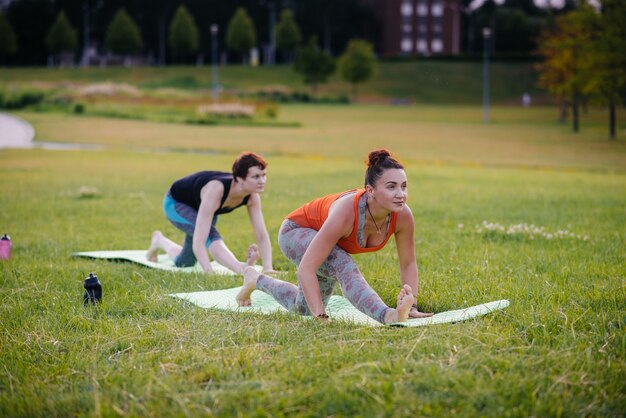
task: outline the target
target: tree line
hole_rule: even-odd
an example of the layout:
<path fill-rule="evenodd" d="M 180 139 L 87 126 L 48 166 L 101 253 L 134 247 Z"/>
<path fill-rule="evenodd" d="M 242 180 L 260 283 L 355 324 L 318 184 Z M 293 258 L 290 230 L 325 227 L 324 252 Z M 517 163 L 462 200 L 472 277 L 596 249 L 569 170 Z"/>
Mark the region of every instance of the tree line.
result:
<path fill-rule="evenodd" d="M 539 73 L 539 83 L 560 101 L 561 118 L 564 122 L 569 109 L 571 110 L 573 131 L 577 132 L 579 128 L 579 109 L 582 103 L 590 101 L 607 106 L 609 110 L 609 135 L 614 140 L 616 125 L 616 106 L 624 101 L 626 94 L 626 0 L 602 0 L 600 12 L 584 2 L 575 10 L 556 18 L 553 26 L 544 31 L 540 39 L 538 53 L 544 58 L 537 66 Z"/>
<path fill-rule="evenodd" d="M 4 65 L 45 65 L 49 56 L 45 40 L 50 29 L 60 12 L 64 12 L 68 21 L 76 31 L 78 41 L 77 52 L 81 54 L 87 44 L 101 53 L 108 52 L 106 39 L 109 26 L 121 9 L 125 10 L 138 28 L 142 39 L 141 53 L 152 63 L 162 65 L 179 62 L 191 63 L 198 58 L 209 57 L 211 53 L 212 38 L 210 27 L 215 24 L 220 28 L 217 37 L 220 46 L 226 46 L 229 24 L 238 8 L 244 8 L 253 25 L 255 46 L 259 47 L 264 61 L 267 57 L 271 36 L 283 10 L 290 10 L 298 24 L 302 38 L 307 40 L 317 35 L 323 49 L 335 57 L 343 51 L 351 38 L 363 38 L 375 44 L 379 29 L 375 8 L 371 5 L 372 1 L 353 0 L 240 0 L 233 2 L 219 0 L 13 0 L 7 7 L 0 11 L 13 31 L 17 44 L 14 52 L 4 54 Z M 170 45 L 170 26 L 181 5 L 185 7 L 196 26 L 198 33 L 197 55 L 190 54 L 185 61 Z M 237 60 L 241 57 L 236 50 L 221 49 L 229 60 Z M 293 59 L 293 48 L 290 53 L 277 51 L 279 61 Z"/>
<path fill-rule="evenodd" d="M 13 0 L 2 12 L 15 34 L 17 45 L 15 52 L 4 55 L 4 63 L 11 65 L 45 65 L 48 57 L 45 38 L 54 21 L 62 10 L 77 33 L 79 49 L 84 50 L 87 44 L 102 53 L 106 52 L 106 38 L 108 27 L 120 9 L 124 8 L 137 26 L 142 39 L 141 53 L 153 63 L 162 65 L 182 61 L 169 44 L 169 26 L 182 4 L 197 25 L 198 35 L 197 54 L 201 57 L 210 57 L 212 39 L 209 26 L 216 24 L 219 28 L 218 39 L 220 45 L 225 45 L 228 25 L 238 7 L 244 8 L 253 24 L 256 44 L 260 49 L 264 62 L 272 63 L 268 49 L 275 32 L 272 28 L 279 19 L 282 10 L 289 9 L 300 29 L 302 39 L 306 41 L 315 36 L 323 50 L 336 57 L 344 51 L 349 41 L 356 38 L 367 40 L 379 51 L 382 31 L 380 7 L 387 0 L 240 0 L 233 2 L 218 0 Z M 460 0 L 462 53 L 479 56 L 482 52 L 482 27 L 489 26 L 493 31 L 492 54 L 529 56 L 536 48 L 538 35 L 556 16 L 574 8 L 577 0 L 565 0 L 565 6 L 559 9 L 537 7 L 532 0 L 506 0 L 498 5 L 492 0 L 487 0 L 478 8 L 470 8 L 471 0 Z M 293 59 L 293 48 L 290 52 L 277 51 L 277 60 L 288 61 Z M 236 51 L 229 51 L 228 59 L 238 59 Z M 192 62 L 196 57 L 189 54 L 187 61 Z"/>
<path fill-rule="evenodd" d="M 184 5 L 180 5 L 176 10 L 169 24 L 167 40 L 174 62 L 185 62 L 199 52 L 200 40 L 200 32 L 195 20 Z M 106 29 L 104 40 L 104 49 L 109 53 L 124 56 L 138 54 L 143 50 L 144 42 L 139 26 L 123 7 L 114 16 Z M 226 46 L 229 51 L 239 54 L 245 65 L 248 53 L 256 44 L 256 31 L 253 23 L 245 8 L 238 8 L 228 23 L 226 34 Z M 65 11 L 59 11 L 43 41 L 50 57 L 54 58 L 64 54 L 74 56 L 78 46 L 78 31 L 71 23 Z M 292 57 L 301 40 L 300 30 L 293 18 L 291 11 L 286 9 L 282 11 L 280 20 L 276 26 L 277 48 L 286 55 Z M 0 56 L 5 61 L 8 56 L 18 51 L 18 39 L 10 23 L 3 14 L 0 14 Z"/>
<path fill-rule="evenodd" d="M 292 62 L 295 70 L 303 75 L 304 82 L 310 85 L 315 95 L 318 85 L 325 82 L 338 69 L 343 79 L 352 84 L 353 98 L 357 93 L 357 84 L 371 78 L 375 70 L 375 56 L 372 44 L 365 40 L 355 39 L 350 41 L 345 51 L 337 61 L 331 55 L 319 47 L 317 37 L 313 36 L 305 46 L 300 47 L 302 35 L 290 9 L 284 9 L 275 28 L 276 45 L 287 61 Z M 114 16 L 107 28 L 104 42 L 106 50 L 114 54 L 128 57 L 141 51 L 143 46 L 143 42 L 140 29 L 126 10 L 122 7 Z M 199 48 L 199 30 L 192 16 L 184 5 L 179 5 L 169 25 L 168 44 L 175 59 L 184 62 L 189 56 L 197 53 Z M 225 37 L 227 48 L 231 51 L 239 54 L 243 64 L 247 63 L 249 51 L 256 45 L 256 33 L 254 25 L 245 8 L 239 7 L 228 23 Z M 51 57 L 58 57 L 63 54 L 73 54 L 78 44 L 77 31 L 70 22 L 65 12 L 60 11 L 45 37 L 45 44 Z M 10 24 L 4 16 L 0 13 L 0 55 L 13 54 L 17 49 L 17 40 Z"/>

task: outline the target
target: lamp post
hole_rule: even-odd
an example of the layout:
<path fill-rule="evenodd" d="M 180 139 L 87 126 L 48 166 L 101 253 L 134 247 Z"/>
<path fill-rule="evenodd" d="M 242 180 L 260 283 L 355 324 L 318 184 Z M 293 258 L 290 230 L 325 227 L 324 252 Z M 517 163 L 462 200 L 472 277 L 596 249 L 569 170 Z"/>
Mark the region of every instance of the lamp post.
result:
<path fill-rule="evenodd" d="M 489 53 L 490 47 L 491 29 L 487 27 L 484 27 L 482 32 L 483 36 L 483 123 L 489 123 Z"/>
<path fill-rule="evenodd" d="M 276 19 L 276 0 L 259 0 L 260 5 L 268 7 L 268 27 L 269 31 L 268 36 L 268 43 L 267 47 L 265 51 L 265 64 L 270 66 L 275 64 L 276 46 L 276 37 L 275 33 Z M 283 1 L 283 5 L 286 3 Z"/>
<path fill-rule="evenodd" d="M 215 101 L 217 101 L 219 96 L 218 89 L 218 75 L 217 71 L 218 49 L 218 43 L 217 37 L 219 28 L 217 24 L 211 24 L 210 28 L 212 43 L 212 98 Z"/>
<path fill-rule="evenodd" d="M 269 13 L 269 38 L 270 42 L 269 47 L 269 54 L 268 65 L 274 65 L 275 63 L 276 35 L 275 31 L 276 19 L 275 5 L 273 1 L 268 1 Z"/>
<path fill-rule="evenodd" d="M 88 67 L 90 64 L 89 60 L 91 47 L 90 38 L 92 30 L 91 26 L 91 22 L 94 18 L 94 15 L 102 5 L 103 1 L 102 0 L 98 0 L 92 5 L 93 1 L 89 0 L 83 2 L 83 44 L 81 60 L 81 66 Z"/>
<path fill-rule="evenodd" d="M 89 67 L 89 51 L 90 47 L 89 42 L 90 31 L 89 18 L 90 11 L 88 2 L 84 2 L 83 5 L 83 52 L 81 62 L 82 67 Z"/>

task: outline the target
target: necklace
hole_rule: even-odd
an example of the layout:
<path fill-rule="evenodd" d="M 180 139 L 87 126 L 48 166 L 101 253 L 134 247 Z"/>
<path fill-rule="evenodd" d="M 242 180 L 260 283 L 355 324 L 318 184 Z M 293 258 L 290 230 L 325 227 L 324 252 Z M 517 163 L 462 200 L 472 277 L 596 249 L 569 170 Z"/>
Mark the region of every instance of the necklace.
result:
<path fill-rule="evenodd" d="M 375 225 L 377 232 L 378 235 L 382 234 L 382 230 L 381 227 L 379 227 L 374 218 L 372 214 L 368 204 L 366 202 L 366 208 L 371 218 Z"/>

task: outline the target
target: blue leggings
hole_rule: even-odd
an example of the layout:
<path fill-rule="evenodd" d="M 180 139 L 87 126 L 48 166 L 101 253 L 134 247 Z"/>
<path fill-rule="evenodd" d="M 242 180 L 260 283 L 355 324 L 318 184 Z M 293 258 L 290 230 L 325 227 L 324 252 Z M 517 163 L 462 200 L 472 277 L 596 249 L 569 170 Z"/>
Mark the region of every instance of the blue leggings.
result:
<path fill-rule="evenodd" d="M 361 273 L 350 255 L 338 246 L 335 246 L 328 257 L 320 267 L 317 272 L 323 304 L 326 306 L 335 286 L 338 281 L 344 295 L 357 309 L 378 321 L 382 323 L 389 308 L 369 285 Z M 280 280 L 261 275 L 257 282 L 257 288 L 271 295 L 283 306 L 290 311 L 305 315 L 311 315 L 304 297 L 301 284 L 296 285 Z M 314 229 L 301 227 L 293 221 L 285 220 L 281 226 L 278 238 L 278 242 L 283 254 L 298 266 L 306 250 L 317 233 Z"/>
<path fill-rule="evenodd" d="M 185 267 L 194 266 L 197 260 L 193 252 L 193 237 L 198 213 L 197 210 L 186 204 L 174 200 L 168 191 L 164 197 L 163 206 L 164 213 L 169 221 L 176 227 L 185 233 L 185 238 L 182 250 L 174 261 L 174 265 L 178 267 Z M 223 239 L 215 226 L 219 216 L 215 215 L 212 221 L 212 225 L 206 243 L 206 248 L 214 241 Z"/>

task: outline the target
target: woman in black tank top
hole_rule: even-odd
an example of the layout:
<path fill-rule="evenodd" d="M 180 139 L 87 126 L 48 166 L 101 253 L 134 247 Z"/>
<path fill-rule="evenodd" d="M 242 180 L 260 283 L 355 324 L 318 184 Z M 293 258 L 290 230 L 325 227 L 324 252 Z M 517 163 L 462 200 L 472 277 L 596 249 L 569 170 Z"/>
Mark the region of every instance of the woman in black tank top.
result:
<path fill-rule="evenodd" d="M 263 219 L 259 194 L 265 189 L 267 163 L 258 155 L 253 153 L 243 153 L 234 161 L 232 173 L 216 171 L 200 171 L 175 181 L 166 194 L 163 203 L 165 215 L 172 224 L 185 233 L 185 240 L 182 246 L 167 238 L 159 231 L 153 231 L 150 248 L 147 253 L 148 260 L 156 262 L 159 250 L 164 251 L 178 268 L 192 266 L 198 262 L 206 274 L 214 274 L 207 251 L 220 264 L 237 273 L 242 273 L 245 267 L 256 263 L 260 254 L 262 258 L 264 271 L 273 271 L 271 243 Z M 242 206 L 246 206 L 257 241 L 249 247 L 246 262 L 242 263 L 237 259 L 224 243 L 216 227 L 218 216 L 232 211 Z"/>

